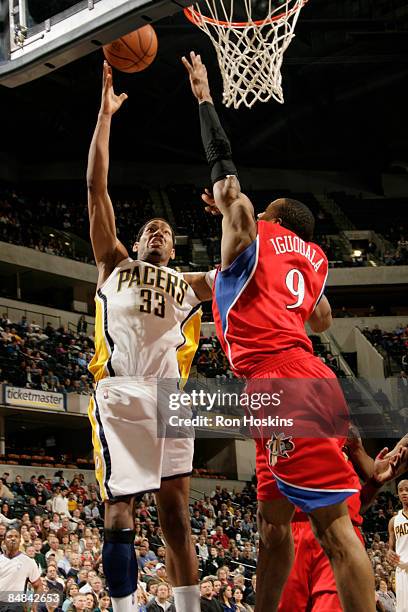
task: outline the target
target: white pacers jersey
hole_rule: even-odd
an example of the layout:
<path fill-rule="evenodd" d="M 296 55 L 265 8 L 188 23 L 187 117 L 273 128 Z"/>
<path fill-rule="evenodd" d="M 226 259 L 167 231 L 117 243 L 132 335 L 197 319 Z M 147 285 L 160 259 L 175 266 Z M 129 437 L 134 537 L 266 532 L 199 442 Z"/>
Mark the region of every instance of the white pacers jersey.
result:
<path fill-rule="evenodd" d="M 191 287 L 183 278 L 182 274 L 166 267 L 161 267 L 145 262 L 128 258 L 118 264 L 96 294 L 95 343 L 95 354 L 88 367 L 97 382 L 109 376 L 175 378 L 187 378 L 199 342 L 201 314 L 200 304 Z"/>
<path fill-rule="evenodd" d="M 403 510 L 400 510 L 394 520 L 394 531 L 396 543 L 395 546 L 396 552 L 400 557 L 400 561 L 396 569 L 396 612 L 408 612 L 408 517 L 404 514 Z"/>
<path fill-rule="evenodd" d="M 395 543 L 396 552 L 399 556 L 401 565 L 407 564 L 408 568 L 408 518 L 401 509 L 395 517 L 394 522 L 394 529 L 396 544 Z"/>

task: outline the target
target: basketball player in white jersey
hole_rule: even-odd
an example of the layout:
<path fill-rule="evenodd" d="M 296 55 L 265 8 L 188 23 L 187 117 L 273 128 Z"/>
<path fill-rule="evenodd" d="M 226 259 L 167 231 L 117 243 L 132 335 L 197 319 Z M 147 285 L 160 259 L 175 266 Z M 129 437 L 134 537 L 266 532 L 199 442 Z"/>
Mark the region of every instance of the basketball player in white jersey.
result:
<path fill-rule="evenodd" d="M 95 330 L 95 355 L 89 366 L 97 385 L 88 411 L 92 425 L 96 473 L 105 507 L 105 533 L 103 553 L 103 566 L 115 612 L 136 611 L 137 567 L 134 545 L 134 502 L 136 493 L 155 490 L 159 516 L 167 546 L 166 567 L 173 586 L 177 612 L 200 612 L 200 601 L 196 554 L 191 542 L 189 508 L 189 479 L 192 469 L 193 439 L 159 438 L 157 434 L 157 380 L 186 378 L 198 343 L 200 327 L 200 302 L 211 298 L 211 274 L 181 274 L 167 267 L 174 254 L 174 231 L 164 219 L 153 218 L 143 226 L 133 246 L 137 259 L 131 259 L 126 248 L 117 238 L 114 212 L 107 188 L 111 118 L 127 98 L 126 94 L 114 95 L 111 69 L 105 61 L 101 107 L 89 153 L 87 177 L 91 241 L 98 270 Z"/>
<path fill-rule="evenodd" d="M 389 561 L 396 566 L 396 590 L 397 612 L 408 612 L 408 480 L 401 480 L 397 486 L 398 495 L 403 507 L 389 522 L 389 549 L 387 557 Z"/>

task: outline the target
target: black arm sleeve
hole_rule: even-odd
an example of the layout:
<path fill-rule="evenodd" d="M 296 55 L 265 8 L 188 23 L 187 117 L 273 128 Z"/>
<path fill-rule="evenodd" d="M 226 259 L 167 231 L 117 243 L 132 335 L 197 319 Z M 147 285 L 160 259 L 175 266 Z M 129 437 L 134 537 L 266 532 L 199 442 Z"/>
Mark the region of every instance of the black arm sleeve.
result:
<path fill-rule="evenodd" d="M 226 134 L 222 127 L 217 113 L 213 104 L 208 102 L 204 102 L 199 105 L 199 110 L 202 140 L 207 160 L 211 170 L 211 180 L 213 185 L 220 180 L 224 179 L 228 175 L 233 175 L 237 176 L 237 170 L 232 159 L 232 153 L 230 143 Z"/>

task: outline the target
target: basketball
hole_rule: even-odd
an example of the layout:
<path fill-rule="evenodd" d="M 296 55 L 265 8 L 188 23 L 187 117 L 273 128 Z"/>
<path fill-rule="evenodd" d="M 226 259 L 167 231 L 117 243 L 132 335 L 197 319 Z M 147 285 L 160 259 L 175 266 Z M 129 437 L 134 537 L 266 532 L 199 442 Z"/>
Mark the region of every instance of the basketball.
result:
<path fill-rule="evenodd" d="M 108 62 L 114 67 L 122 72 L 131 73 L 139 72 L 146 69 L 154 60 L 157 53 L 158 43 L 156 33 L 151 25 L 146 25 L 122 37 L 103 47 L 104 54 Z"/>

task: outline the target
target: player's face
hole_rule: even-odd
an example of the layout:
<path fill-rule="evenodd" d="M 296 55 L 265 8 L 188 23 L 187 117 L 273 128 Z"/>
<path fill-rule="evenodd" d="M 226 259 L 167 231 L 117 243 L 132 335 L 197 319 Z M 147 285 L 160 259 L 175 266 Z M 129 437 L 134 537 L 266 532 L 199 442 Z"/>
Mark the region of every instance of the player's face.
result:
<path fill-rule="evenodd" d="M 278 211 L 280 206 L 284 203 L 284 199 L 277 199 L 268 205 L 265 211 L 257 215 L 258 220 L 268 221 L 274 223 L 280 223 L 281 221 L 279 217 Z"/>
<path fill-rule="evenodd" d="M 13 553 L 17 551 L 19 547 L 20 541 L 20 537 L 19 533 L 15 530 L 12 530 L 8 531 L 5 537 L 5 543 L 8 553 Z"/>
<path fill-rule="evenodd" d="M 404 480 L 399 483 L 398 488 L 398 495 L 400 500 L 404 505 L 408 505 L 408 480 Z"/>
<path fill-rule="evenodd" d="M 158 265 L 167 265 L 170 259 L 174 259 L 175 253 L 171 228 L 165 221 L 159 220 L 153 220 L 148 223 L 143 232 L 138 243 L 134 244 L 133 251 L 138 253 L 138 259 Z"/>

